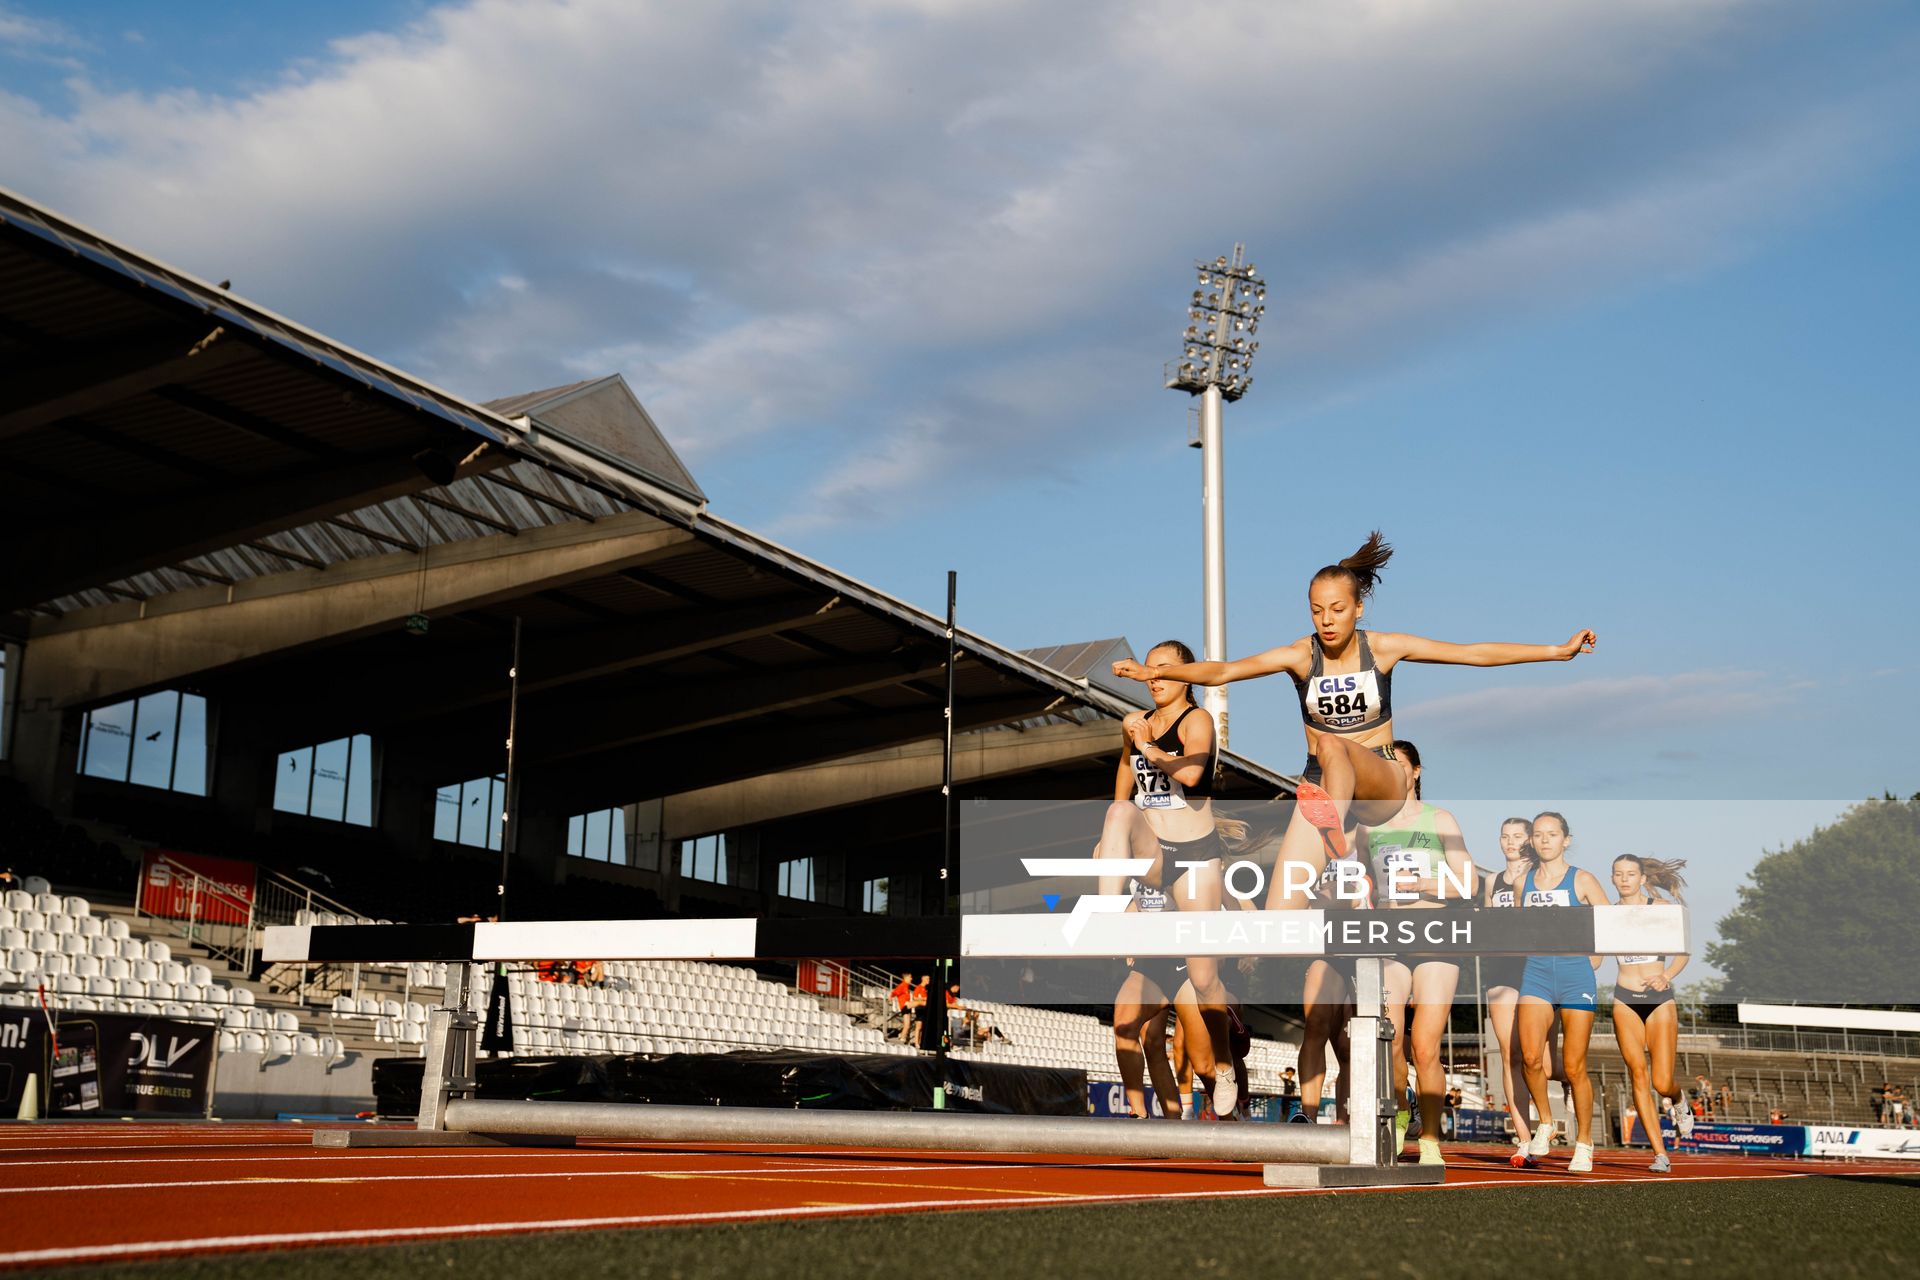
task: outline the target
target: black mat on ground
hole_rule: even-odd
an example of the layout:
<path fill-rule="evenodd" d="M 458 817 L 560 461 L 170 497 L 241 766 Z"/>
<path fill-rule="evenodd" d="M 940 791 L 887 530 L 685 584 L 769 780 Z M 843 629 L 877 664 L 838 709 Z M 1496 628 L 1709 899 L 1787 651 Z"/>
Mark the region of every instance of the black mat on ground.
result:
<path fill-rule="evenodd" d="M 931 1108 L 936 1072 L 934 1059 L 875 1055 L 828 1057 L 796 1052 L 719 1054 L 677 1054 L 654 1058 L 631 1055 L 528 1057 L 482 1061 L 477 1065 L 481 1098 L 868 1110 Z M 1085 1115 L 1088 1092 L 1084 1072 L 954 1060 L 947 1063 L 948 1110 L 1028 1115 Z M 382 1117 L 409 1118 L 417 1114 L 423 1061 L 397 1058 L 375 1061 L 372 1079 L 378 1112 Z"/>

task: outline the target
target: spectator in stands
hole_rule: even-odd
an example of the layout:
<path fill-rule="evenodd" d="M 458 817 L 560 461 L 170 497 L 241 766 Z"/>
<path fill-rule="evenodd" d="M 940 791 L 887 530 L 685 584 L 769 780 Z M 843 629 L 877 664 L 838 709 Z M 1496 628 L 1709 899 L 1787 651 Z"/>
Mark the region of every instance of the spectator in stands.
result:
<path fill-rule="evenodd" d="M 1881 1125 L 1885 1123 L 1887 1107 L 1891 1088 L 1890 1083 L 1884 1082 L 1870 1090 L 1870 1100 L 1874 1113 L 1876 1125 Z"/>
<path fill-rule="evenodd" d="M 1894 1085 L 1891 1090 L 1887 1109 L 1888 1113 L 1887 1124 L 1896 1129 L 1908 1126 L 1908 1111 L 1906 1094 L 1904 1086 Z"/>
<path fill-rule="evenodd" d="M 890 998 L 894 1013 L 899 1021 L 899 1029 L 898 1038 L 901 1043 L 906 1043 L 913 1020 L 910 1007 L 913 988 L 911 974 L 903 974 L 897 984 L 891 989 Z"/>
<path fill-rule="evenodd" d="M 1284 1102 L 1283 1117 L 1289 1119 L 1298 1106 L 1300 1090 L 1295 1068 L 1287 1066 L 1282 1073 L 1280 1083 L 1280 1096 Z"/>
<path fill-rule="evenodd" d="M 921 975 L 915 983 L 908 997 L 908 1023 L 903 1032 L 903 1042 L 921 1048 L 924 1036 L 924 1020 L 922 1012 L 927 1001 L 929 984 L 931 975 Z"/>
<path fill-rule="evenodd" d="M 1769 1112 L 1768 1123 L 1771 1125 L 1783 1125 L 1787 1123 L 1787 1113 L 1780 1109 L 1776 1108 Z"/>
<path fill-rule="evenodd" d="M 1716 1109 L 1723 1118 L 1730 1118 L 1733 1098 L 1730 1082 L 1723 1082 L 1717 1087 L 1716 1096 Z"/>

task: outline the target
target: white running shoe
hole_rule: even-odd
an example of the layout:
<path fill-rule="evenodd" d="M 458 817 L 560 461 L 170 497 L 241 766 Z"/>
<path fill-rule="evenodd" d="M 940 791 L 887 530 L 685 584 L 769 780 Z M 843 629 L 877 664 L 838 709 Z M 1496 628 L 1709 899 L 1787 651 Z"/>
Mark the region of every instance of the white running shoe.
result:
<path fill-rule="evenodd" d="M 1230 1064 L 1217 1064 L 1211 1094 L 1213 1109 L 1219 1119 L 1228 1119 L 1234 1115 L 1239 1098 L 1239 1090 L 1235 1070 Z"/>
<path fill-rule="evenodd" d="M 1444 1166 L 1445 1162 L 1438 1140 L 1422 1136 L 1417 1140 L 1418 1150 L 1418 1164 Z"/>
<path fill-rule="evenodd" d="M 1586 1143 L 1575 1143 L 1573 1155 L 1568 1166 L 1568 1171 L 1572 1173 L 1590 1173 L 1593 1169 L 1593 1149 L 1591 1145 Z"/>
<path fill-rule="evenodd" d="M 1662 1152 L 1649 1166 L 1649 1172 L 1664 1174 L 1671 1172 L 1671 1166 L 1668 1156 Z"/>
<path fill-rule="evenodd" d="M 1536 1159 L 1544 1157 L 1549 1154 L 1554 1130 L 1554 1122 L 1550 1119 L 1544 1119 L 1534 1128 L 1528 1150 L 1529 1154 Z"/>
<path fill-rule="evenodd" d="M 1682 1110 L 1676 1120 L 1676 1129 L 1681 1139 L 1690 1139 L 1694 1129 L 1694 1118 L 1690 1111 Z"/>

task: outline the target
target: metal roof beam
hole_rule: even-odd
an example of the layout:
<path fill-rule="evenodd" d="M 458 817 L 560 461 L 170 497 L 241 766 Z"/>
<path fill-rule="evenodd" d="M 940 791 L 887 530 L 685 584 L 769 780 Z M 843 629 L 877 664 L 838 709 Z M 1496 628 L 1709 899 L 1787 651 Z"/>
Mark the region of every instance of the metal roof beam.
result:
<path fill-rule="evenodd" d="M 339 458 L 347 455 L 340 448 L 184 387 L 173 385 L 155 387 L 153 394 L 168 402 L 218 424 L 316 457 Z"/>
<path fill-rule="evenodd" d="M 531 762 L 556 760 L 713 728 L 922 678 L 943 671 L 944 656 L 929 648 L 920 653 L 876 661 L 867 660 L 790 670 L 775 670 L 715 684 L 676 685 L 666 696 L 646 699 L 596 700 L 573 703 L 565 709 L 536 703 L 526 715 L 529 731 L 519 736 Z M 565 726 L 559 734 L 542 731 L 541 725 Z"/>
<path fill-rule="evenodd" d="M 252 349 L 217 329 L 196 340 L 176 334 L 158 339 L 100 344 L 104 349 L 82 358 L 47 367 L 32 375 L 10 380 L 4 398 L 0 398 L 0 439 L 73 416 L 105 408 L 165 384 L 204 374 L 245 357 Z"/>

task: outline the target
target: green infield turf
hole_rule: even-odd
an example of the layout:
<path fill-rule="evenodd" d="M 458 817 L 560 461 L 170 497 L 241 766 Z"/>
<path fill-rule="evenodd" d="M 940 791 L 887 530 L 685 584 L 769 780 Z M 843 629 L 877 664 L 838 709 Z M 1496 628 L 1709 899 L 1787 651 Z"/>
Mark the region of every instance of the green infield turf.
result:
<path fill-rule="evenodd" d="M 236 1254 L 62 1270 L 73 1276 L 302 1280 L 324 1277 L 469 1277 L 473 1280 L 554 1280 L 588 1276 L 733 1280 L 925 1276 L 935 1280 L 1016 1280 L 1029 1276 L 1114 1280 L 1119 1275 L 1365 1277 L 1789 1276 L 1794 1278 L 1920 1276 L 1920 1173 L 1899 1175 L 1441 1190 L 918 1214 L 726 1226 L 535 1234 L 419 1244 Z"/>

